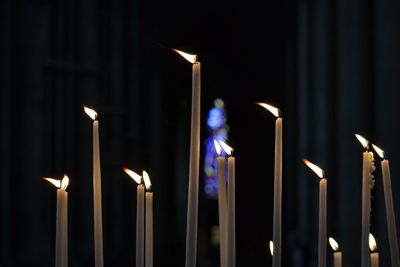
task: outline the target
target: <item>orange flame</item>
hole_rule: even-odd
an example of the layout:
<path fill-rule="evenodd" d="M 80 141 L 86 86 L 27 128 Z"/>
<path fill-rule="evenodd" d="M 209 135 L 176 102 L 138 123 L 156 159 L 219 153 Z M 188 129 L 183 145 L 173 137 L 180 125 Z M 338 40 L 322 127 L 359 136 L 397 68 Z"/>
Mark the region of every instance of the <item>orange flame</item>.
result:
<path fill-rule="evenodd" d="M 276 117 L 280 117 L 280 110 L 277 108 L 265 103 L 259 102 L 256 103 L 256 104 L 261 106 L 269 111 Z"/>
<path fill-rule="evenodd" d="M 222 149 L 220 145 L 217 140 L 214 139 L 214 144 L 216 152 L 218 156 L 221 154 Z"/>
<path fill-rule="evenodd" d="M 274 246 L 273 241 L 270 241 L 269 243 L 269 247 L 271 255 L 272 256 L 273 256 Z"/>
<path fill-rule="evenodd" d="M 123 168 L 123 169 L 137 184 L 141 184 L 141 179 L 142 177 L 131 170 L 127 168 Z"/>
<path fill-rule="evenodd" d="M 231 155 L 232 155 L 233 151 L 233 148 L 228 145 L 224 142 L 223 141 L 219 141 L 219 143 L 222 148 L 225 152 L 226 154 Z"/>
<path fill-rule="evenodd" d="M 362 136 L 358 134 L 354 134 L 355 136 L 365 149 L 367 150 L 369 147 L 368 143 L 369 143 L 367 139 L 366 139 Z"/>
<path fill-rule="evenodd" d="M 185 53 L 185 52 L 175 49 L 171 49 L 176 52 L 186 59 L 187 60 L 193 64 L 196 62 L 197 62 L 197 55 Z"/>
<path fill-rule="evenodd" d="M 94 110 L 87 107 L 83 105 L 84 110 L 87 115 L 93 120 L 96 120 L 97 116 L 97 112 Z"/>
<path fill-rule="evenodd" d="M 385 155 L 383 150 L 377 146 L 373 144 L 372 145 L 373 147 L 376 152 L 379 156 L 380 157 L 383 159 L 385 158 Z"/>
<path fill-rule="evenodd" d="M 49 182 L 55 186 L 56 187 L 60 189 L 65 190 L 67 189 L 69 183 L 69 179 L 67 175 L 65 174 L 63 178 L 64 179 L 59 180 L 51 178 L 43 177 L 43 179 Z"/>
<path fill-rule="evenodd" d="M 43 179 L 49 182 L 55 186 L 55 187 L 60 188 L 61 186 L 61 180 L 57 180 L 52 178 L 43 177 Z"/>
<path fill-rule="evenodd" d="M 337 251 L 339 248 L 339 244 L 331 237 L 329 237 L 329 241 L 331 248 L 335 251 Z"/>
<path fill-rule="evenodd" d="M 150 179 L 150 178 L 147 172 L 143 170 L 142 174 L 145 186 L 147 190 L 150 190 L 152 185 Z"/>
<path fill-rule="evenodd" d="M 370 232 L 369 237 L 369 246 L 371 251 L 375 251 L 377 248 L 377 246 L 376 241 L 374 237 Z"/>
<path fill-rule="evenodd" d="M 312 170 L 322 179 L 324 175 L 324 171 L 316 165 L 312 163 L 308 160 L 307 159 L 303 159 L 303 162 Z"/>

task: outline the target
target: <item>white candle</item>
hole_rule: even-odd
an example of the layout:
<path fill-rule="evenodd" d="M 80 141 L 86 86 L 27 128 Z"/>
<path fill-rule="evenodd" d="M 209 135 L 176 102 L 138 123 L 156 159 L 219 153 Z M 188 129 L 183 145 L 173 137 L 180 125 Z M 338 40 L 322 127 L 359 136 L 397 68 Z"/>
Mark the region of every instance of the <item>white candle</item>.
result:
<path fill-rule="evenodd" d="M 68 194 L 66 191 L 69 182 L 69 178 L 65 175 L 62 180 L 58 180 L 50 178 L 43 178 L 48 181 L 57 187 L 57 201 L 56 224 L 56 232 L 55 267 L 68 267 Z"/>
<path fill-rule="evenodd" d="M 146 267 L 152 267 L 153 265 L 153 193 L 151 192 L 146 192 L 146 222 L 145 253 L 146 251 L 145 263 Z"/>
<path fill-rule="evenodd" d="M 188 54 L 178 50 L 173 49 L 178 53 L 193 64 L 192 77 L 192 100 L 191 123 L 190 153 L 189 166 L 188 200 L 187 219 L 186 251 L 185 266 L 188 267 L 196 267 L 197 245 L 198 212 L 199 177 L 199 167 L 200 145 L 200 123 L 201 93 L 200 62 L 197 61 L 197 56 Z"/>
<path fill-rule="evenodd" d="M 342 252 L 338 251 L 333 253 L 334 259 L 334 267 L 342 267 Z"/>
<path fill-rule="evenodd" d="M 325 267 L 326 265 L 326 248 L 327 244 L 326 223 L 327 201 L 327 179 L 323 178 L 320 181 L 320 185 L 319 206 L 319 243 L 318 241 L 319 247 L 318 253 L 319 257 L 319 262 L 318 266 L 321 267 Z"/>
<path fill-rule="evenodd" d="M 377 146 L 373 145 L 374 148 L 378 155 L 383 159 L 381 162 L 382 176 L 383 180 L 385 201 L 388 232 L 388 237 L 389 241 L 390 249 L 391 260 L 392 266 L 400 266 L 399 251 L 397 236 L 396 222 L 395 218 L 392 194 L 391 176 L 390 173 L 389 160 L 385 159 L 384 151 Z"/>
<path fill-rule="evenodd" d="M 372 252 L 370 255 L 371 267 L 379 267 L 379 253 L 377 252 Z"/>
<path fill-rule="evenodd" d="M 150 192 L 152 184 L 151 185 L 150 179 L 147 173 L 148 172 L 143 171 L 143 177 L 145 185 L 147 191 L 145 194 L 145 203 L 146 207 L 145 212 L 145 265 L 147 267 L 153 267 L 153 192 Z"/>
<path fill-rule="evenodd" d="M 102 218 L 102 213 L 101 180 L 100 159 L 99 136 L 99 123 L 97 119 L 97 113 L 92 109 L 88 108 L 84 106 L 84 110 L 88 116 L 92 117 L 93 123 L 93 190 L 94 212 L 94 241 L 95 267 L 104 267 L 103 258 L 103 241 Z"/>
<path fill-rule="evenodd" d="M 217 159 L 217 165 L 218 187 L 218 199 L 219 221 L 219 227 L 220 249 L 220 267 L 227 267 L 227 207 L 226 184 L 226 173 L 225 169 L 226 159 L 223 157 L 219 156 L 221 152 L 221 147 L 215 139 L 214 142 L 216 150 L 218 156 Z"/>
<path fill-rule="evenodd" d="M 361 266 L 370 267 L 370 259 L 368 247 L 368 238 L 370 230 L 370 222 L 371 200 L 371 190 L 373 183 L 372 169 L 373 163 L 373 156 L 372 152 L 368 152 L 368 140 L 361 136 L 357 134 L 355 134 L 356 137 L 366 150 L 363 154 L 362 182 L 362 224 L 361 235 L 362 233 L 361 242 Z"/>
<path fill-rule="evenodd" d="M 281 263 L 282 237 L 281 238 L 282 232 L 281 228 L 282 226 L 282 120 L 279 109 L 267 104 L 263 103 L 256 103 L 259 105 L 270 111 L 275 117 L 277 117 L 276 121 L 275 134 L 275 157 L 274 180 L 274 199 L 273 222 L 273 246 L 274 250 L 273 257 L 273 267 L 280 267 Z"/>
<path fill-rule="evenodd" d="M 144 202 L 144 195 L 145 187 L 142 183 L 142 177 L 131 170 L 126 168 L 122 169 L 137 183 L 137 204 L 136 227 L 136 267 L 144 267 L 144 235 L 145 231 Z"/>
<path fill-rule="evenodd" d="M 342 267 L 342 252 L 339 251 L 339 246 L 337 242 L 332 238 L 329 238 L 329 242 L 334 252 L 333 254 L 334 260 L 334 267 Z"/>
<path fill-rule="evenodd" d="M 228 159 L 228 226 L 227 224 L 228 229 L 228 233 L 227 240 L 228 244 L 227 265 L 230 267 L 236 266 L 236 239 L 235 235 L 236 231 L 235 222 L 235 157 L 231 156 Z"/>
<path fill-rule="evenodd" d="M 324 173 L 322 169 L 317 166 L 304 158 L 304 163 L 311 169 L 320 177 L 319 192 L 319 225 L 318 248 L 318 267 L 326 267 L 326 250 L 327 242 L 326 223 L 327 201 L 327 181 L 324 177 Z"/>
<path fill-rule="evenodd" d="M 236 248 L 235 241 L 236 243 L 235 230 L 235 171 L 235 158 L 232 156 L 233 150 L 232 148 L 222 141 L 219 142 L 219 143 L 229 157 L 228 158 L 228 183 L 227 202 L 228 200 L 227 207 L 227 267 L 232 267 L 236 266 Z"/>
<path fill-rule="evenodd" d="M 369 234 L 369 246 L 371 251 L 370 258 L 371 263 L 371 267 L 379 267 L 379 253 L 377 252 L 376 251 L 377 248 L 375 239 L 372 234 Z M 391 265 L 394 266 L 396 265 Z"/>
<path fill-rule="evenodd" d="M 137 187 L 137 213 L 136 234 L 136 267 L 143 267 L 144 265 L 144 230 L 145 232 L 144 223 L 144 185 L 140 184 Z"/>

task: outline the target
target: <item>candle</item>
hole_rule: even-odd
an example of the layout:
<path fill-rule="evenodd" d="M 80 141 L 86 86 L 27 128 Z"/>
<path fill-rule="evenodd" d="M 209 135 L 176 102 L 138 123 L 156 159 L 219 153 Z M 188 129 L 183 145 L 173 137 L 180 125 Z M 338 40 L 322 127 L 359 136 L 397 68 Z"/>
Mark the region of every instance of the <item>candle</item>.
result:
<path fill-rule="evenodd" d="M 66 191 L 69 181 L 68 175 L 64 175 L 63 180 L 58 180 L 50 178 L 43 178 L 57 187 L 57 202 L 56 225 L 56 237 L 55 266 L 58 267 L 68 267 L 68 194 Z"/>
<path fill-rule="evenodd" d="M 382 159 L 381 163 L 382 175 L 384 188 L 384 192 L 386 209 L 387 224 L 388 230 L 388 234 L 390 249 L 391 260 L 392 266 L 400 266 L 399 251 L 397 236 L 396 222 L 395 218 L 392 194 L 391 178 L 389 164 L 389 160 L 385 159 L 384 151 L 375 145 L 372 145 L 374 149 L 377 153 Z"/>
<path fill-rule="evenodd" d="M 273 267 L 281 267 L 281 258 L 282 242 L 281 238 L 282 232 L 281 228 L 282 222 L 282 119 L 280 116 L 280 110 L 270 105 L 263 103 L 256 103 L 259 105 L 270 111 L 276 118 L 275 135 L 275 157 L 274 180 L 274 199 L 273 222 L 273 242 L 274 244 Z"/>
<path fill-rule="evenodd" d="M 330 245 L 333 251 L 334 251 L 333 255 L 334 259 L 334 267 L 342 267 L 342 252 L 339 251 L 339 246 L 337 242 L 332 238 L 330 236 L 329 241 Z"/>
<path fill-rule="evenodd" d="M 197 61 L 197 56 L 185 53 L 175 49 L 173 50 L 178 53 L 193 64 L 192 69 L 192 100 L 191 123 L 190 151 L 189 168 L 188 198 L 187 221 L 186 250 L 185 267 L 196 267 L 197 245 L 198 212 L 199 177 L 199 166 L 200 144 L 200 112 L 201 102 L 200 69 L 200 62 Z"/>
<path fill-rule="evenodd" d="M 362 227 L 361 232 L 362 236 L 361 241 L 361 266 L 370 267 L 370 260 L 368 248 L 368 238 L 370 230 L 370 222 L 371 200 L 371 190 L 373 186 L 374 182 L 372 174 L 374 170 L 373 159 L 373 153 L 368 151 L 368 140 L 358 134 L 354 134 L 358 140 L 366 150 L 363 154 L 362 184 Z"/>
<path fill-rule="evenodd" d="M 327 236 L 326 229 L 327 195 L 327 180 L 324 176 L 323 170 L 314 164 L 304 158 L 304 163 L 320 177 L 319 192 L 319 225 L 318 248 L 318 267 L 326 267 L 326 256 Z"/>
<path fill-rule="evenodd" d="M 153 192 L 150 191 L 152 185 L 149 176 L 146 171 L 143 171 L 143 178 L 147 192 L 145 194 L 145 206 L 146 204 L 145 213 L 145 266 L 148 267 L 153 267 Z"/>
<path fill-rule="evenodd" d="M 377 247 L 376 242 L 374 237 L 370 232 L 369 234 L 369 246 L 371 251 L 370 258 L 371 263 L 371 267 L 379 267 L 379 254 L 380 253 L 376 252 Z M 396 265 L 391 265 L 394 266 Z"/>
<path fill-rule="evenodd" d="M 101 180 L 100 159 L 99 136 L 99 123 L 97 119 L 97 112 L 94 110 L 84 106 L 84 110 L 87 115 L 93 120 L 93 189 L 94 211 L 94 241 L 95 267 L 103 267 L 103 242 L 102 219 L 102 208 L 101 185 Z"/>
<path fill-rule="evenodd" d="M 227 201 L 228 199 L 227 208 L 228 208 L 227 215 L 227 266 L 232 267 L 236 266 L 236 248 L 235 241 L 236 243 L 235 232 L 235 158 L 232 156 L 233 152 L 233 148 L 229 146 L 224 142 L 220 141 L 219 143 L 225 152 L 228 156 L 228 192 Z"/>
<path fill-rule="evenodd" d="M 220 156 L 222 150 L 220 145 L 219 145 L 218 141 L 214 140 L 215 149 L 218 156 L 217 159 L 217 165 L 218 187 L 218 200 L 219 222 L 219 227 L 220 249 L 220 267 L 227 267 L 227 207 L 226 184 L 226 173 L 225 169 L 226 159 Z"/>
<path fill-rule="evenodd" d="M 144 230 L 145 232 L 144 225 L 144 191 L 145 187 L 142 183 L 142 177 L 131 170 L 126 168 L 122 169 L 137 183 L 137 200 L 136 233 L 136 267 L 144 267 Z"/>

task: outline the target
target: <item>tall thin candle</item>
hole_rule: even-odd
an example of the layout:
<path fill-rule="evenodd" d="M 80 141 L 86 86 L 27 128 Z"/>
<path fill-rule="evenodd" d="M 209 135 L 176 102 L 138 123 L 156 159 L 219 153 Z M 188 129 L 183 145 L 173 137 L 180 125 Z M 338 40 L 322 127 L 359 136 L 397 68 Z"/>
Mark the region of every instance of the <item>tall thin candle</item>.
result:
<path fill-rule="evenodd" d="M 136 267 L 144 267 L 144 232 L 145 230 L 144 225 L 145 221 L 144 214 L 144 194 L 145 188 L 142 182 L 142 177 L 131 170 L 126 168 L 122 169 L 137 183 L 137 204 L 136 227 Z"/>
<path fill-rule="evenodd" d="M 235 200 L 235 157 L 231 154 L 233 154 L 233 149 L 224 142 L 220 141 L 219 143 L 229 157 L 228 158 L 228 194 L 227 198 L 228 202 L 227 209 L 228 207 L 227 216 L 227 266 L 232 267 L 236 266 L 236 231 Z"/>
<path fill-rule="evenodd" d="M 69 183 L 69 178 L 65 174 L 62 180 L 58 180 L 51 178 L 43 178 L 58 188 L 57 191 L 57 202 L 56 225 L 56 234 L 55 267 L 68 267 L 68 193 L 65 191 Z"/>
<path fill-rule="evenodd" d="M 197 247 L 198 210 L 199 179 L 199 166 L 200 144 L 200 125 L 201 91 L 201 81 L 200 68 L 201 64 L 197 60 L 197 56 L 185 53 L 181 51 L 173 49 L 178 53 L 193 64 L 192 77 L 192 100 L 191 123 L 190 151 L 189 168 L 188 198 L 187 221 L 186 248 L 185 267 L 196 267 Z"/>
<path fill-rule="evenodd" d="M 330 236 L 329 241 L 330 245 L 333 251 L 334 251 L 333 255 L 334 259 L 334 267 L 342 267 L 342 253 L 343 252 L 339 251 L 339 246 L 337 242 L 332 238 Z"/>
<path fill-rule="evenodd" d="M 375 145 L 372 145 L 374 149 L 377 153 L 382 159 L 381 164 L 382 174 L 384 189 L 384 193 L 386 209 L 387 224 L 388 230 L 388 237 L 389 241 L 390 249 L 391 260 L 392 266 L 400 266 L 399 251 L 397 236 L 397 232 L 393 201 L 392 194 L 391 176 L 390 173 L 389 160 L 385 159 L 385 155 L 384 151 Z"/>
<path fill-rule="evenodd" d="M 94 212 L 94 231 L 95 267 L 104 267 L 103 258 L 103 244 L 102 209 L 102 202 L 101 179 L 100 159 L 99 136 L 99 123 L 97 117 L 97 112 L 94 110 L 84 106 L 84 110 L 87 115 L 93 120 L 93 190 Z"/>
<path fill-rule="evenodd" d="M 368 144 L 368 140 L 358 134 L 354 134 L 358 140 L 366 150 L 363 154 L 362 182 L 362 211 L 361 248 L 361 266 L 366 267 L 370 267 L 370 259 L 368 245 L 370 226 L 371 197 L 371 191 L 374 182 L 372 172 L 374 171 L 373 158 L 373 153 L 368 151 L 369 146 Z"/>
<path fill-rule="evenodd" d="M 227 206 L 226 183 L 226 173 L 225 169 L 226 159 L 220 156 L 221 152 L 221 147 L 218 142 L 219 141 L 214 140 L 217 156 L 218 154 L 217 161 L 217 165 L 218 187 L 218 202 L 219 220 L 220 252 L 220 267 L 227 267 Z"/>
<path fill-rule="evenodd" d="M 273 263 L 272 267 L 280 267 L 281 265 L 282 235 L 282 229 L 281 231 L 282 223 L 282 119 L 280 116 L 280 110 L 272 106 L 265 103 L 256 103 L 263 107 L 272 113 L 276 117 L 275 136 L 275 157 L 274 180 L 274 199 L 273 222 L 273 242 L 274 246 Z"/>
<path fill-rule="evenodd" d="M 318 248 L 318 267 L 326 267 L 326 252 L 327 240 L 326 223 L 327 201 L 327 180 L 324 176 L 323 170 L 314 164 L 304 158 L 304 163 L 320 177 L 319 192 L 319 225 Z"/>
<path fill-rule="evenodd" d="M 148 175 L 146 171 L 143 171 L 143 178 L 146 189 L 145 198 L 145 254 L 145 267 L 153 267 L 153 192 L 151 192 L 151 188 L 152 186 L 149 175 Z"/>

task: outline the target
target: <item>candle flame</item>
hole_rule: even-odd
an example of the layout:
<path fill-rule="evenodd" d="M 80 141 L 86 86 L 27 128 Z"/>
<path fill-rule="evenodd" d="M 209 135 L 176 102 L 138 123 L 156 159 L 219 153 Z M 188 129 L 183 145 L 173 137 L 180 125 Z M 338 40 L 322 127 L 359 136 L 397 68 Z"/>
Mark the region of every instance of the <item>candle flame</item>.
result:
<path fill-rule="evenodd" d="M 280 117 L 280 110 L 277 108 L 265 103 L 259 102 L 256 103 L 256 104 L 261 106 L 269 111 L 276 117 Z"/>
<path fill-rule="evenodd" d="M 272 257 L 273 255 L 274 248 L 273 241 L 269 241 L 269 247 L 271 255 Z"/>
<path fill-rule="evenodd" d="M 329 241 L 331 248 L 335 251 L 337 251 L 339 248 L 339 244 L 331 237 L 329 237 Z"/>
<path fill-rule="evenodd" d="M 131 170 L 127 168 L 123 168 L 123 169 L 137 184 L 141 184 L 141 179 L 142 177 Z"/>
<path fill-rule="evenodd" d="M 223 141 L 219 141 L 219 143 L 222 148 L 225 152 L 226 154 L 231 155 L 232 155 L 233 151 L 233 148 L 228 145 L 224 142 Z"/>
<path fill-rule="evenodd" d="M 222 148 L 221 147 L 217 140 L 214 139 L 214 144 L 217 155 L 219 156 L 221 153 Z"/>
<path fill-rule="evenodd" d="M 171 49 L 176 52 L 186 59 L 187 60 L 193 64 L 196 62 L 197 62 L 197 55 L 185 53 L 185 52 L 175 49 Z"/>
<path fill-rule="evenodd" d="M 377 248 L 377 246 L 376 241 L 374 237 L 370 232 L 369 237 L 369 246 L 371 251 L 375 251 Z"/>
<path fill-rule="evenodd" d="M 97 116 L 97 112 L 94 110 L 87 107 L 83 105 L 84 110 L 87 115 L 93 120 L 96 120 Z"/>
<path fill-rule="evenodd" d="M 61 182 L 62 181 L 51 178 L 43 177 L 43 179 L 49 182 L 55 186 L 55 187 L 60 188 L 61 186 Z"/>
<path fill-rule="evenodd" d="M 354 134 L 355 136 L 365 149 L 367 150 L 369 147 L 368 143 L 369 143 L 367 139 L 366 139 L 360 135 L 358 134 Z"/>
<path fill-rule="evenodd" d="M 150 190 L 152 185 L 150 179 L 150 178 L 147 172 L 143 170 L 142 174 L 145 186 L 147 190 Z"/>
<path fill-rule="evenodd" d="M 316 165 L 312 163 L 308 160 L 307 159 L 303 159 L 303 162 L 312 170 L 322 179 L 324 176 L 324 171 Z"/>
<path fill-rule="evenodd" d="M 68 188 L 69 182 L 69 178 L 65 173 L 64 176 L 62 180 L 61 179 L 61 183 L 60 188 L 64 190 L 66 190 L 67 186 Z"/>
<path fill-rule="evenodd" d="M 384 151 L 380 148 L 377 146 L 373 144 L 372 145 L 373 147 L 376 152 L 379 156 L 380 157 L 383 159 L 385 158 Z"/>
<path fill-rule="evenodd" d="M 67 189 L 69 183 L 69 179 L 67 175 L 65 174 L 63 178 L 64 179 L 59 180 L 52 178 L 43 177 L 43 179 L 49 182 L 55 186 L 56 187 L 60 189 L 66 190 L 66 187 Z"/>

